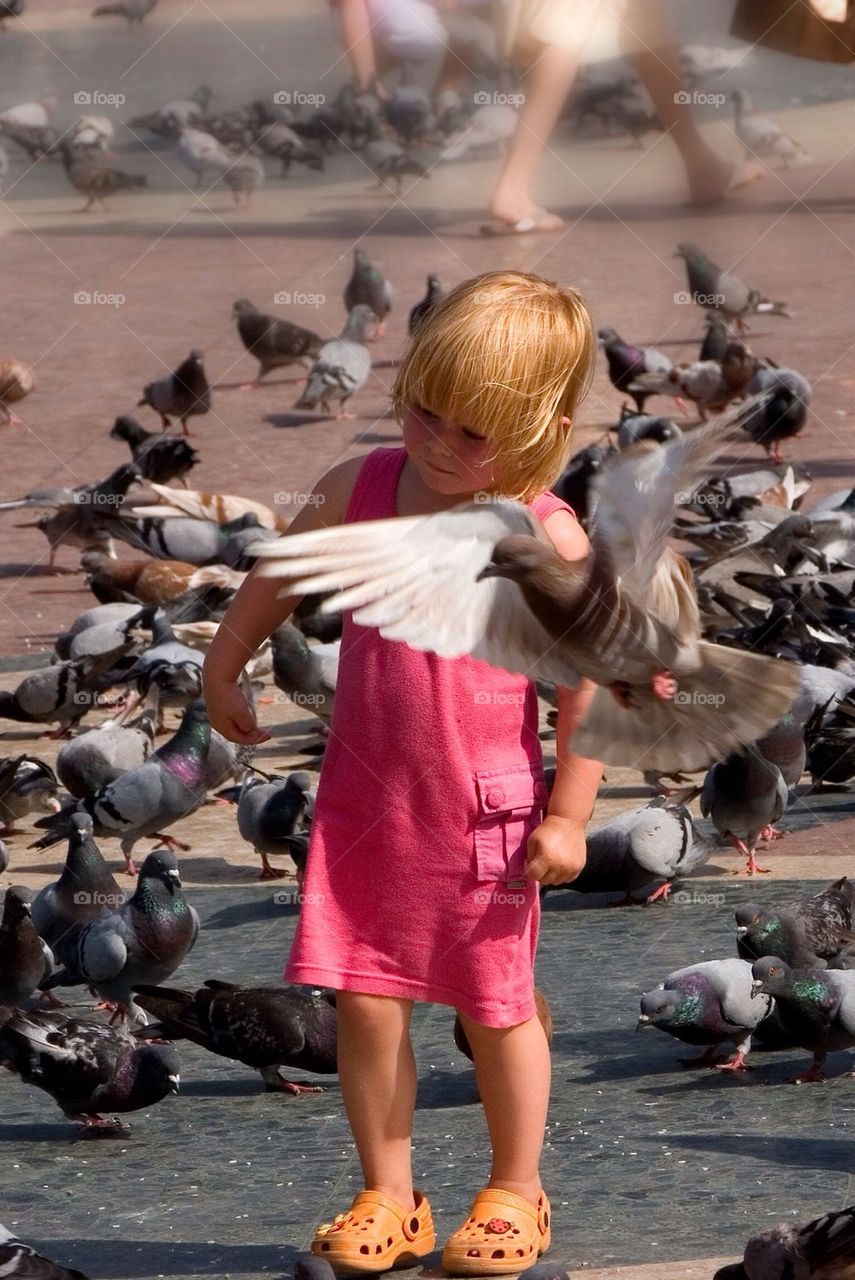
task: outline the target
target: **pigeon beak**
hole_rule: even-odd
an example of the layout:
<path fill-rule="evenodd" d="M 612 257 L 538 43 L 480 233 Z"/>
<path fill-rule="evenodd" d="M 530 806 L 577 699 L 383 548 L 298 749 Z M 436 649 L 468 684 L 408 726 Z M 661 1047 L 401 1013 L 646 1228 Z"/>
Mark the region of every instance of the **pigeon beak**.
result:
<path fill-rule="evenodd" d="M 748 930 L 748 926 L 738 926 L 736 930 L 736 935 L 738 939 L 743 937 L 747 934 Z"/>
<path fill-rule="evenodd" d="M 489 578 L 500 576 L 499 567 L 489 562 L 478 574 L 476 577 L 476 581 L 480 581 Z"/>
<path fill-rule="evenodd" d="M 649 1015 L 640 1014 L 636 1027 L 636 1034 L 647 1026 L 651 1025 Z"/>
<path fill-rule="evenodd" d="M 763 981 L 752 981 L 751 994 L 752 999 L 763 993 Z"/>
<path fill-rule="evenodd" d="M 171 1084 L 170 1092 L 177 1095 L 180 1091 L 180 1075 L 176 1073 L 174 1074 L 169 1074 L 167 1078 Z"/>
<path fill-rule="evenodd" d="M 176 888 L 181 888 L 181 881 L 179 872 L 174 869 L 169 869 L 166 873 L 166 878 L 169 883 L 170 890 L 172 891 Z"/>

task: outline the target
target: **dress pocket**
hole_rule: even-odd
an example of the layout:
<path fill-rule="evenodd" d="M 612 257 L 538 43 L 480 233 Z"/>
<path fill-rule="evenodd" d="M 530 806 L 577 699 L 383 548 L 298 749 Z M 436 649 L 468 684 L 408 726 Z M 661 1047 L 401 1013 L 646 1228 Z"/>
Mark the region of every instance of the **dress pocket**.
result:
<path fill-rule="evenodd" d="M 542 768 L 536 765 L 524 765 L 477 772 L 475 776 L 478 806 L 474 835 L 476 874 L 478 881 L 526 884 L 524 873 L 528 837 L 541 821 L 548 794 Z"/>

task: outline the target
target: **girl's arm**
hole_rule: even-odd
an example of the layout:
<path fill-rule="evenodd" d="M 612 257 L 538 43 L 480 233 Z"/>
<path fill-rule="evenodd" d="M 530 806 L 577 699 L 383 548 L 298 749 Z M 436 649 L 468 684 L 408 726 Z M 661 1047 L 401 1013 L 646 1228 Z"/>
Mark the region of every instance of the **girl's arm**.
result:
<path fill-rule="evenodd" d="M 371 19 L 368 6 L 368 0 L 338 0 L 343 41 L 352 66 L 358 91 L 375 89 L 377 78 L 377 70 Z"/>
<path fill-rule="evenodd" d="M 252 744 L 268 740 L 271 734 L 258 727 L 255 713 L 238 683 L 241 672 L 264 640 L 291 615 L 301 597 L 294 595 L 276 598 L 284 584 L 282 579 L 262 577 L 255 565 L 239 589 L 219 627 L 203 664 L 203 689 L 211 725 L 232 742 Z M 354 482 L 364 459 L 360 456 L 337 465 L 323 476 L 289 527 L 286 535 L 330 526 L 342 523 Z"/>
<path fill-rule="evenodd" d="M 576 688 L 559 688 L 556 736 L 556 775 L 545 818 L 529 839 L 526 874 L 544 884 L 565 883 L 574 879 L 584 867 L 586 853 L 585 830 L 593 809 L 603 769 L 602 763 L 578 755 L 572 751 L 572 738 L 587 709 L 597 687 L 592 681 L 582 680 Z M 558 511 L 544 521 L 544 527 L 559 553 L 568 561 L 584 559 L 591 549 L 588 539 L 578 522 L 566 512 Z"/>

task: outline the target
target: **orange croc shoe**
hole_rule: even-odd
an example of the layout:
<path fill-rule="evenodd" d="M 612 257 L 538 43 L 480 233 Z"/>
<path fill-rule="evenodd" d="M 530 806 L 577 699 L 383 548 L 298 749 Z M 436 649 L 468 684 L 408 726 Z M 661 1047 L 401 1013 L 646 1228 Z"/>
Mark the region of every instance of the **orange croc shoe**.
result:
<path fill-rule="evenodd" d="M 547 1196 L 542 1192 L 536 1209 L 527 1199 L 502 1189 L 487 1187 L 476 1195 L 469 1218 L 448 1240 L 442 1255 L 442 1267 L 453 1275 L 501 1275 L 521 1272 L 534 1265 L 539 1257 L 548 1249 L 551 1241 L 551 1210 Z"/>
<path fill-rule="evenodd" d="M 378 1191 L 364 1190 L 355 1196 L 350 1210 L 319 1226 L 311 1245 L 312 1254 L 326 1259 L 336 1272 L 382 1272 L 394 1267 L 411 1265 L 435 1248 L 436 1238 L 430 1205 L 426 1197 L 416 1190 L 414 1194 L 416 1209 L 408 1210 Z"/>

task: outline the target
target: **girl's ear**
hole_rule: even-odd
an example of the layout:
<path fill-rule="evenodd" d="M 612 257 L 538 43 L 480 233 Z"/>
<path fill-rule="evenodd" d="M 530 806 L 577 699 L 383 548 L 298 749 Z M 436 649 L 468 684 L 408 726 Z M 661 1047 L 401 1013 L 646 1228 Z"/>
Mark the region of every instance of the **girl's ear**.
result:
<path fill-rule="evenodd" d="M 572 422 L 570 418 L 566 416 L 562 416 L 560 422 L 560 426 L 566 431 L 572 429 Z"/>

